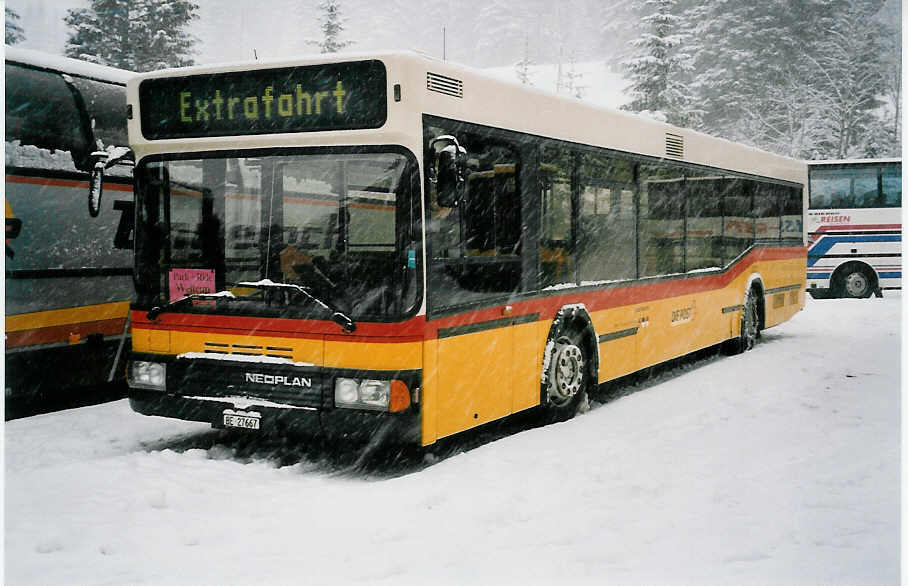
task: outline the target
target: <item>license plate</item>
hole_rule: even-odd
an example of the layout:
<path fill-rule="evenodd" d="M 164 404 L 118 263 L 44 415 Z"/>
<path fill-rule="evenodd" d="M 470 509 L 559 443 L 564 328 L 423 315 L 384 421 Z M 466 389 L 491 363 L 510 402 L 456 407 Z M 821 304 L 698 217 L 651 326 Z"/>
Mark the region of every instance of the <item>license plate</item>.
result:
<path fill-rule="evenodd" d="M 258 417 L 245 415 L 225 414 L 223 416 L 223 423 L 225 427 L 238 428 L 243 429 L 256 430 L 260 429 L 260 418 Z"/>

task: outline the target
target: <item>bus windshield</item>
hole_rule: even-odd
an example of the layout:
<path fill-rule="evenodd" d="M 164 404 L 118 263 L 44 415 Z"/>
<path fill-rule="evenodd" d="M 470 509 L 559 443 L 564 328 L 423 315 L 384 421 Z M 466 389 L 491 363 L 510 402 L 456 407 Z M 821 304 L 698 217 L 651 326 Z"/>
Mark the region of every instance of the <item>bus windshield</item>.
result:
<path fill-rule="evenodd" d="M 140 214 L 147 214 L 147 234 L 137 234 L 137 265 L 142 296 L 152 304 L 168 303 L 194 293 L 232 292 L 236 296 L 216 309 L 209 303 L 197 303 L 188 310 L 320 319 L 319 306 L 302 297 L 299 303 L 274 303 L 266 288 L 240 287 L 241 283 L 267 282 L 301 286 L 322 302 L 357 319 L 388 320 L 405 316 L 417 305 L 417 243 L 411 236 L 419 216 L 414 209 L 415 162 L 400 152 L 368 152 L 311 153 L 285 152 L 235 156 L 214 155 L 188 159 L 154 160 L 142 164 L 136 174 Z"/>

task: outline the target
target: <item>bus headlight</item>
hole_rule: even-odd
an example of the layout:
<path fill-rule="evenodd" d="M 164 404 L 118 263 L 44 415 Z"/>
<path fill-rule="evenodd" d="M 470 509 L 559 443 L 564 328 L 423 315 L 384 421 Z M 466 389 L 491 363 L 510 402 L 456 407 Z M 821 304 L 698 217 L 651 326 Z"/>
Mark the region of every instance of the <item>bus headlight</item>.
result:
<path fill-rule="evenodd" d="M 403 381 L 395 380 L 385 380 L 339 378 L 335 379 L 335 406 L 339 408 L 348 408 L 397 412 L 410 407 L 410 396 L 409 389 Z"/>
<path fill-rule="evenodd" d="M 335 384 L 335 402 L 336 406 L 348 406 L 357 404 L 359 400 L 358 382 L 352 379 L 338 378 Z"/>
<path fill-rule="evenodd" d="M 130 363 L 128 373 L 128 382 L 131 387 L 163 391 L 166 387 L 166 366 L 161 363 L 142 361 L 134 361 Z"/>

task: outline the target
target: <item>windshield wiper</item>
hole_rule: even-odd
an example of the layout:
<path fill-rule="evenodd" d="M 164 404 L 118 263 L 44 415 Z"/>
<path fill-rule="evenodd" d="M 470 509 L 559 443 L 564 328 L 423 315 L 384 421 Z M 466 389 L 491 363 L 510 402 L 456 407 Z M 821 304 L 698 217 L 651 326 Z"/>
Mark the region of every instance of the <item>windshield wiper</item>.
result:
<path fill-rule="evenodd" d="M 304 296 L 327 311 L 331 313 L 331 319 L 340 326 L 347 332 L 352 332 L 356 330 L 356 324 L 349 316 L 313 295 L 304 287 L 294 284 L 276 283 L 268 279 L 255 282 L 240 282 L 237 286 L 246 287 L 250 287 L 267 291 L 277 291 L 287 293 L 298 293 Z M 286 301 L 289 303 L 289 296 Z"/>
<path fill-rule="evenodd" d="M 160 314 L 171 311 L 188 304 L 195 300 L 207 300 L 230 299 L 235 299 L 235 297 L 230 291 L 222 291 L 218 293 L 208 293 L 192 294 L 173 301 L 161 306 L 153 307 L 145 316 L 150 320 L 155 320 Z"/>

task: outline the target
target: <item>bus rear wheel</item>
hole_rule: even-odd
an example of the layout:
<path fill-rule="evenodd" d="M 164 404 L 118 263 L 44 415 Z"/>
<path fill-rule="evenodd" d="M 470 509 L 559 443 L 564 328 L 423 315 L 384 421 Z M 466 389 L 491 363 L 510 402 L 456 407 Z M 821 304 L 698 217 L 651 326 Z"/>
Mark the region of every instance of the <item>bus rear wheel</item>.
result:
<path fill-rule="evenodd" d="M 839 290 L 840 296 L 850 298 L 866 298 L 870 296 L 873 289 L 871 279 L 863 268 L 858 266 L 854 266 L 846 270 L 841 279 Z"/>
<path fill-rule="evenodd" d="M 759 312 L 755 291 L 751 290 L 751 292 L 747 295 L 742 312 L 740 345 L 742 352 L 751 350 L 755 346 L 759 336 L 759 323 L 760 325 Z"/>
<path fill-rule="evenodd" d="M 751 289 L 748 293 L 741 308 L 740 332 L 738 337 L 726 341 L 723 345 L 723 349 L 727 355 L 735 355 L 752 349 L 756 344 L 760 334 L 760 310 L 757 298 L 758 293 L 756 289 Z"/>
<path fill-rule="evenodd" d="M 554 340 L 547 369 L 545 373 L 545 408 L 548 421 L 561 421 L 569 419 L 578 412 L 588 409 L 589 402 L 587 389 L 590 383 L 589 362 L 579 335 L 571 332 L 559 336 Z"/>

